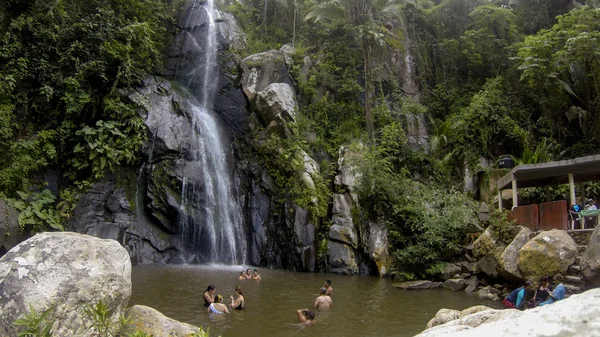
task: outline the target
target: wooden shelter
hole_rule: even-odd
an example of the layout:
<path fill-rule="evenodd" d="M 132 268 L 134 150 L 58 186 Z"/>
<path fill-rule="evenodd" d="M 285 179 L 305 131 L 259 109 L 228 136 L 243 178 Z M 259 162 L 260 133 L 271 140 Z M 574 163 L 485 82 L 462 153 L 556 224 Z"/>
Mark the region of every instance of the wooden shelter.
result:
<path fill-rule="evenodd" d="M 504 176 L 497 181 L 498 195 L 498 207 L 502 210 L 502 190 L 512 188 L 513 213 L 524 212 L 519 210 L 518 199 L 518 188 L 530 187 L 549 186 L 569 183 L 570 194 L 569 203 L 567 206 L 566 201 L 562 201 L 564 211 L 565 224 L 559 227 L 567 227 L 566 218 L 569 205 L 576 204 L 575 184 L 589 181 L 600 180 L 600 155 L 591 155 L 593 156 L 580 157 L 572 159 L 548 162 L 537 164 L 530 164 L 520 165 L 514 168 Z M 531 213 L 537 211 L 533 209 L 524 213 Z M 555 205 L 550 208 L 558 208 L 562 206 Z M 583 195 L 582 201 L 585 199 L 585 195 Z M 531 209 L 534 206 L 528 205 Z M 541 227 L 546 227 L 543 223 Z"/>

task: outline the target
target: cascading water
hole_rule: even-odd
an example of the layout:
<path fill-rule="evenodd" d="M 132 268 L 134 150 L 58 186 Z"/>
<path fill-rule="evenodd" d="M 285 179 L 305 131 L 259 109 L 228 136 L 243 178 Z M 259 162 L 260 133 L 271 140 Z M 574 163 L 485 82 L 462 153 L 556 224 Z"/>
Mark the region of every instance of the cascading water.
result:
<path fill-rule="evenodd" d="M 193 255 L 199 254 L 199 260 L 206 262 L 213 262 L 231 264 L 242 264 L 246 262 L 246 244 L 241 209 L 235 197 L 232 182 L 232 171 L 229 159 L 231 155 L 227 143 L 227 139 L 222 136 L 221 129 L 212 109 L 213 98 L 218 86 L 217 39 L 216 18 L 218 14 L 213 7 L 213 0 L 195 1 L 189 11 L 186 24 L 188 32 L 186 43 L 191 43 L 197 51 L 188 58 L 192 66 L 179 76 L 187 83 L 197 101 L 190 102 L 194 137 L 191 141 L 192 153 L 188 154 L 186 168 L 187 176 L 183 177 L 180 226 L 183 240 L 189 253 Z"/>

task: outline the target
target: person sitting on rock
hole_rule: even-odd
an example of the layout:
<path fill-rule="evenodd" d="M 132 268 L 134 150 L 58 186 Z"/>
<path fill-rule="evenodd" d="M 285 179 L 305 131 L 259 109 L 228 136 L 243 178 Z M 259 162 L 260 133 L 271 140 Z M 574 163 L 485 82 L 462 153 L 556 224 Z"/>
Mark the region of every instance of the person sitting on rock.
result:
<path fill-rule="evenodd" d="M 560 282 L 553 291 L 549 293 L 549 299 L 541 303 L 540 302 L 540 306 L 551 304 L 557 301 L 562 300 L 565 298 L 565 294 L 566 290 L 562 282 Z"/>
<path fill-rule="evenodd" d="M 527 281 L 524 286 L 518 288 L 511 292 L 503 301 L 503 305 L 507 308 L 514 308 L 522 310 L 525 308 L 526 298 L 528 293 L 532 292 L 533 288 L 533 284 L 531 281 Z"/>
<path fill-rule="evenodd" d="M 549 295 L 552 291 L 552 287 L 549 283 L 551 278 L 547 275 L 542 277 L 533 297 L 534 302 L 534 306 L 538 306 L 543 302 L 549 299 Z"/>

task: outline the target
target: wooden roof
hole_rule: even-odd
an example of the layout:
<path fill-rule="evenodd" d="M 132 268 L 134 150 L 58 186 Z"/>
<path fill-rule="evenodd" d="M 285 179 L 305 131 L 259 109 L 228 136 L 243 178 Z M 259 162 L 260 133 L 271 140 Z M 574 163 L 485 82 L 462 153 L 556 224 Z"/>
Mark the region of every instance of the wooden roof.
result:
<path fill-rule="evenodd" d="M 580 157 L 572 159 L 548 162 L 537 164 L 530 164 L 520 165 L 514 168 L 504 176 L 497 181 L 497 186 L 499 190 L 511 188 L 513 176 L 517 181 L 517 188 L 527 187 L 548 186 L 568 183 L 568 175 L 573 174 L 575 183 L 589 181 L 600 180 L 600 155 L 591 155 L 593 156 Z"/>

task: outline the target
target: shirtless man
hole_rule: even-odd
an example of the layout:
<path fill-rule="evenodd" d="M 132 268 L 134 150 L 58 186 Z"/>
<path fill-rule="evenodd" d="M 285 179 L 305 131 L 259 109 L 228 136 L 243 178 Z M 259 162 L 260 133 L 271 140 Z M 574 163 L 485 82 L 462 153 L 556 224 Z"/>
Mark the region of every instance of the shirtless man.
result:
<path fill-rule="evenodd" d="M 316 299 L 314 303 L 314 309 L 330 309 L 332 306 L 332 300 L 330 296 L 326 294 L 327 288 L 323 287 L 320 290 L 320 294 Z"/>
<path fill-rule="evenodd" d="M 327 288 L 326 295 L 331 296 L 333 292 L 333 288 L 331 286 L 331 280 L 326 280 L 324 284 L 324 287 Z"/>

